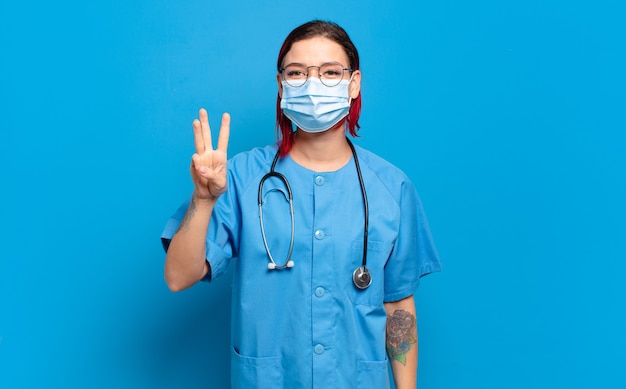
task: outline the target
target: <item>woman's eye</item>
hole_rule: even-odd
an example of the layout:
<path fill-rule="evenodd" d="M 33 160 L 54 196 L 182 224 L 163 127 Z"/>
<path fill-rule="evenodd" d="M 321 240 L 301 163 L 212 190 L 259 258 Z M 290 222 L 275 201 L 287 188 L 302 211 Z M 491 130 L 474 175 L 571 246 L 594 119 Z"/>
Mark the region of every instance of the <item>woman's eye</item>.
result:
<path fill-rule="evenodd" d="M 336 66 L 332 65 L 333 66 L 323 66 L 321 70 L 321 74 L 323 78 L 332 79 L 339 78 L 343 75 L 343 70 L 340 66 Z"/>
<path fill-rule="evenodd" d="M 299 70 L 289 70 L 286 75 L 288 76 L 286 77 L 304 77 L 305 75 L 305 73 L 303 71 Z"/>

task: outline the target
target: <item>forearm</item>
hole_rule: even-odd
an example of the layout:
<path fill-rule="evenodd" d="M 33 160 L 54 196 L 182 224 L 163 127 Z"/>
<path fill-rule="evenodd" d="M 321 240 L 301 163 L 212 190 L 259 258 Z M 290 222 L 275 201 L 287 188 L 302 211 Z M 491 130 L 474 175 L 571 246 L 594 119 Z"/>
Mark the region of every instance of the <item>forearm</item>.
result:
<path fill-rule="evenodd" d="M 415 304 L 413 296 L 396 302 L 384 304 L 387 314 L 387 340 L 386 345 L 392 369 L 395 384 L 397 389 L 415 389 L 417 385 L 418 339 Z"/>
<path fill-rule="evenodd" d="M 179 291 L 188 288 L 204 277 L 209 269 L 206 259 L 206 237 L 208 226 L 215 200 L 198 199 L 194 196 L 191 201 L 188 210 L 177 231 L 171 241 L 167 252 L 165 264 L 165 279 L 168 286 L 172 291 Z"/>

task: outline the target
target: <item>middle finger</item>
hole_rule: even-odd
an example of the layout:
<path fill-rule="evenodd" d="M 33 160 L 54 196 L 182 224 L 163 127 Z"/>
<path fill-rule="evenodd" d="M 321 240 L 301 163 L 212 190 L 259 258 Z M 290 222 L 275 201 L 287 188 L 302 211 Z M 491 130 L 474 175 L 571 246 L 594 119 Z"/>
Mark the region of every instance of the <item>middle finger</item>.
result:
<path fill-rule="evenodd" d="M 199 112 L 201 127 L 202 136 L 204 143 L 205 150 L 212 150 L 212 141 L 210 128 L 208 120 L 208 115 L 206 110 L 203 107 Z"/>

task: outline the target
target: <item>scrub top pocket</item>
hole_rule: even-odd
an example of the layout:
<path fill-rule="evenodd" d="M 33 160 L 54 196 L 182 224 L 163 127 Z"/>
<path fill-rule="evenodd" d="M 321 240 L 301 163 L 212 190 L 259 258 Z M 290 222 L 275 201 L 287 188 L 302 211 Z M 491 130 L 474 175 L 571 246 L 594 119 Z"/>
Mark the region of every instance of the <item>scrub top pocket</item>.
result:
<path fill-rule="evenodd" d="M 362 361 L 358 362 L 358 380 L 356 388 L 359 389 L 386 389 L 390 388 L 390 383 L 388 371 L 388 363 L 387 359 L 382 361 Z"/>
<path fill-rule="evenodd" d="M 376 306 L 382 305 L 384 296 L 384 267 L 391 253 L 393 245 L 386 242 L 368 241 L 367 257 L 367 261 L 366 265 L 370 272 L 372 277 L 372 281 L 369 287 L 365 289 L 360 289 L 355 286 L 352 279 L 352 275 L 355 269 L 362 265 L 363 249 L 363 241 L 353 243 L 351 251 L 351 261 L 347 261 L 350 267 L 345 270 L 350 275 L 345 277 L 347 284 L 346 291 L 350 300 L 355 304 L 359 305 Z"/>
<path fill-rule="evenodd" d="M 261 389 L 271 389 L 282 388 L 284 383 L 279 358 L 275 357 L 249 357 L 240 355 L 234 348 L 231 348 L 231 380 L 232 388 L 239 389 L 248 389 L 252 388 Z"/>

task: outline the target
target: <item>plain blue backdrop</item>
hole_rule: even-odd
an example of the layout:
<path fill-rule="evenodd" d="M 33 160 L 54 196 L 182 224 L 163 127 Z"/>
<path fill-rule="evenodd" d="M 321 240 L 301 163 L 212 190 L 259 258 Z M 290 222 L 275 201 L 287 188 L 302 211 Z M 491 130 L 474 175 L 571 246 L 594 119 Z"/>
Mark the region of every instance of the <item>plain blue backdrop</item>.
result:
<path fill-rule="evenodd" d="M 169 292 L 161 275 L 165 256 L 158 238 L 168 217 L 192 189 L 187 167 L 193 150 L 191 123 L 200 107 L 206 107 L 215 129 L 224 110 L 232 113 L 231 154 L 275 141 L 275 59 L 283 39 L 293 27 L 314 18 L 332 19 L 345 27 L 360 50 L 363 76 L 362 137 L 355 141 L 404 169 L 419 189 L 445 271 L 425 278 L 416 294 L 420 335 L 420 389 L 626 388 L 626 206 L 626 119 L 626 49 L 625 8 L 620 1 L 337 1 L 103 1 L 3 2 L 0 6 L 0 182 L 2 186 L 0 246 L 0 388 L 220 388 L 228 386 L 230 275 L 176 294 Z"/>

